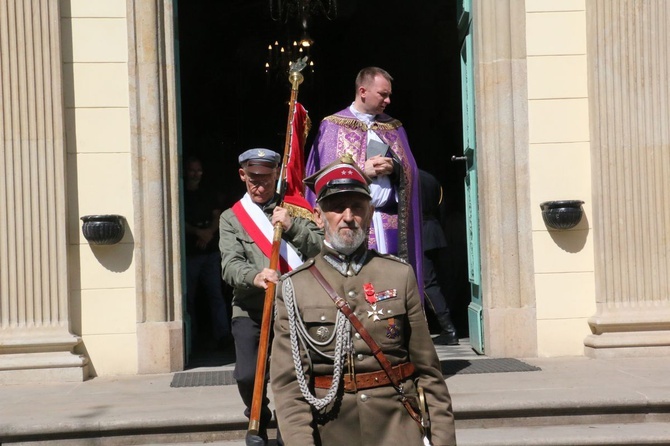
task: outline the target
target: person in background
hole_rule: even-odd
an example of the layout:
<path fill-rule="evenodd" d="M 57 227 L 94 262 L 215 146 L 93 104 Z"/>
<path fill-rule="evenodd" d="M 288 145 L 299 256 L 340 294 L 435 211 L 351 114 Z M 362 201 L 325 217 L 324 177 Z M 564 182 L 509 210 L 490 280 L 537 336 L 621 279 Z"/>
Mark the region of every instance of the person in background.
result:
<path fill-rule="evenodd" d="M 422 204 L 423 226 L 423 248 L 424 252 L 423 267 L 424 292 L 433 310 L 441 328 L 441 334 L 434 339 L 435 344 L 448 345 L 458 345 L 459 341 L 455 326 L 452 321 L 449 303 L 443 293 L 438 280 L 438 275 L 445 276 L 445 250 L 447 243 L 441 223 L 440 210 L 443 200 L 443 189 L 439 182 L 432 174 L 419 169 Z"/>
<path fill-rule="evenodd" d="M 367 246 L 367 234 L 373 215 L 369 185 L 371 181 L 350 157 L 345 156 L 304 180 L 317 198 L 314 219 L 325 230 L 325 241 L 320 253 L 297 269 L 283 276 L 277 292 L 272 361 L 270 365 L 271 384 L 282 438 L 291 445 L 423 445 L 425 434 L 402 401 L 402 396 L 416 402 L 419 387 L 423 388 L 432 427 L 430 435 L 433 445 L 456 445 L 454 420 L 450 396 L 427 325 L 414 272 L 410 265 L 394 256 L 380 254 Z M 398 381 L 392 386 L 391 374 Z M 412 407 L 411 412 L 415 415 L 420 411 Z"/>
<path fill-rule="evenodd" d="M 239 177 L 247 188 L 244 197 L 220 216 L 220 250 L 223 279 L 233 288 L 232 314 L 232 331 L 234 336 L 236 357 L 234 375 L 240 395 L 246 407 L 245 414 L 249 418 L 252 402 L 259 341 L 266 290 L 269 282 L 278 283 L 279 272 L 269 268 L 274 224 L 281 223 L 283 229 L 280 265 L 284 268 L 297 268 L 305 258 L 317 254 L 321 248 L 323 233 L 312 220 L 291 215 L 287 209 L 280 206 L 276 186 L 279 174 L 280 155 L 271 149 L 249 149 L 239 156 Z M 265 395 L 260 420 L 259 436 L 267 443 L 267 427 L 272 415 L 268 405 L 269 401 Z"/>
<path fill-rule="evenodd" d="M 205 296 L 207 301 L 207 310 L 210 320 L 211 335 L 216 346 L 220 348 L 226 348 L 232 341 L 229 316 L 222 288 L 220 256 L 218 245 L 219 240 L 218 223 L 222 210 L 217 193 L 203 185 L 203 166 L 201 160 L 193 155 L 185 160 L 184 179 L 184 203 L 186 266 L 187 286 L 187 310 L 190 316 L 193 335 L 200 342 L 204 341 L 204 334 L 199 332 L 203 325 L 198 320 L 198 306 L 196 300 L 198 296 Z"/>

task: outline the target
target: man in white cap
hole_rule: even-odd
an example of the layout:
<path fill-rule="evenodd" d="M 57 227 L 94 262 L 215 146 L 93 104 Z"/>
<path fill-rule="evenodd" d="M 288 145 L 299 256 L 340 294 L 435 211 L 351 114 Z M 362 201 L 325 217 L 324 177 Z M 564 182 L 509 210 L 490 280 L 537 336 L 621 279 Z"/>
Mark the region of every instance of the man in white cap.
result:
<path fill-rule="evenodd" d="M 424 315 L 415 275 L 411 266 L 398 258 L 368 249 L 366 241 L 373 211 L 369 186 L 371 181 L 350 157 L 344 156 L 304 180 L 316 196 L 315 221 L 326 231 L 324 244 L 320 254 L 284 276 L 278 288 L 270 376 L 279 426 L 286 444 L 303 446 L 346 444 L 352 446 L 371 446 L 393 444 L 419 446 L 430 436 L 434 446 L 456 445 L 454 421 L 450 397 Z M 423 430 L 419 423 L 430 416 L 432 431 Z M 417 400 L 421 394 L 425 396 L 428 417 Z"/>
<path fill-rule="evenodd" d="M 246 406 L 245 415 L 249 417 L 252 401 L 260 331 L 265 294 L 269 282 L 278 283 L 280 273 L 269 268 L 274 225 L 280 221 L 283 229 L 280 263 L 281 274 L 299 266 L 305 258 L 315 255 L 320 251 L 323 233 L 312 220 L 290 215 L 289 211 L 279 205 L 279 197 L 275 191 L 279 174 L 280 154 L 268 149 L 249 149 L 239 156 L 239 177 L 246 186 L 246 195 L 221 215 L 219 227 L 223 278 L 233 289 L 232 314 L 232 331 L 235 343 L 236 361 L 234 374 L 241 397 Z M 272 415 L 265 394 L 260 422 L 259 436 L 267 443 L 267 427 Z"/>

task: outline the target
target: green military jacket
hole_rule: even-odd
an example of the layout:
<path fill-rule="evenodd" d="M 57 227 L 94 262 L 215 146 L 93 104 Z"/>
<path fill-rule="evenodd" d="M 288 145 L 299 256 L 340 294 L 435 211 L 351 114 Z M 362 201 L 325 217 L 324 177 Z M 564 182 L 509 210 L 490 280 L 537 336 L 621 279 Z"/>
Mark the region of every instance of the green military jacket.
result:
<path fill-rule="evenodd" d="M 395 389 L 391 385 L 361 390 L 354 393 L 342 393 L 342 386 L 335 400 L 316 414 L 301 392 L 295 370 L 285 294 L 290 293 L 295 299 L 296 318 L 313 339 L 328 342 L 328 334 L 334 333 L 338 310 L 331 298 L 307 269 L 313 263 L 338 295 L 345 299 L 393 366 L 410 361 L 416 366 L 415 375 L 403 383 L 407 396 L 416 396 L 416 384 L 425 389 L 432 426 L 432 439 L 434 446 L 456 445 L 454 422 L 450 397 L 424 314 L 414 273 L 411 266 L 400 260 L 369 251 L 362 257 L 353 256 L 354 261 L 339 255 L 325 244 L 321 253 L 284 277 L 277 289 L 276 314 L 270 371 L 272 389 L 282 438 L 287 445 L 325 445 L 372 446 L 393 444 L 415 446 L 423 445 L 419 427 L 403 406 Z M 299 358 L 310 390 L 318 398 L 323 398 L 329 390 L 313 388 L 313 376 L 334 375 L 333 357 L 336 341 L 335 337 L 325 345 L 318 347 L 325 356 L 315 351 L 313 344 L 305 353 L 304 344 L 300 344 Z M 351 327 L 355 373 L 375 372 L 383 370 L 365 342 Z M 378 301 L 375 308 L 365 299 L 364 287 L 369 283 L 380 296 L 391 296 Z M 345 363 L 343 374 L 350 370 Z"/>
<path fill-rule="evenodd" d="M 228 209 L 221 214 L 219 225 L 220 238 L 219 243 L 222 259 L 222 279 L 233 288 L 232 317 L 248 317 L 261 318 L 264 301 L 265 291 L 253 285 L 253 278 L 264 268 L 269 267 L 269 258 L 265 256 L 245 230 L 231 209 Z M 320 250 L 323 238 L 323 231 L 312 220 L 294 216 L 292 226 L 281 235 L 304 259 L 316 255 Z M 276 206 L 276 201 L 263 207 L 263 210 L 269 221 Z"/>

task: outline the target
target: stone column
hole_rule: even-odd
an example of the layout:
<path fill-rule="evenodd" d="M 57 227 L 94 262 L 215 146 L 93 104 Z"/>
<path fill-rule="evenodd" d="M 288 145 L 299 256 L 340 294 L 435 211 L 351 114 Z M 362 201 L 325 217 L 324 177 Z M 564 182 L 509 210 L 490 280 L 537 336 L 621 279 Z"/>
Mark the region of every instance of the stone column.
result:
<path fill-rule="evenodd" d="M 484 329 L 486 355 L 493 356 L 531 357 L 537 355 L 537 339 L 530 207 L 528 158 L 529 154 L 525 36 L 525 0 L 474 0 L 473 5 L 473 24 L 475 87 L 476 129 L 479 188 L 480 233 Z"/>
<path fill-rule="evenodd" d="M 66 225 L 65 156 L 59 2 L 48 0 L 3 0 L 0 6 L 0 383 L 34 381 L 81 381 L 87 376 L 86 359 L 71 352 L 81 340 L 69 332 L 69 318 Z"/>
<path fill-rule="evenodd" d="M 668 82 L 670 75 L 670 33 L 667 26 L 670 21 L 670 4 L 665 0 L 594 0 L 586 2 L 588 37 L 590 103 L 594 205 L 594 238 L 597 312 L 589 321 L 593 334 L 585 339 L 586 355 L 594 357 L 657 355 L 670 355 L 670 167 L 670 98 Z"/>
<path fill-rule="evenodd" d="M 135 255 L 138 304 L 137 313 L 138 363 L 139 373 L 161 373 L 183 369 L 184 360 L 179 209 L 179 158 L 177 132 L 173 21 L 173 5 L 171 0 L 127 0 L 129 28 L 129 63 L 131 135 L 136 243 Z"/>

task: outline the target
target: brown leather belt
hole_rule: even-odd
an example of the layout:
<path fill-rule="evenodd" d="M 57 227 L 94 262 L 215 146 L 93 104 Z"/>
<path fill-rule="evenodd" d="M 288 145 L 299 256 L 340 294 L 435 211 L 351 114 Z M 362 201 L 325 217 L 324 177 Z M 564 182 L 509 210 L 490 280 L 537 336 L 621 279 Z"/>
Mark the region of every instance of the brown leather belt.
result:
<path fill-rule="evenodd" d="M 355 373 L 355 385 L 350 375 L 345 374 L 344 379 L 344 390 L 347 392 L 356 392 L 354 391 L 389 385 L 392 383 L 384 369 L 376 372 L 360 373 Z M 415 371 L 415 367 L 410 361 L 396 366 L 392 367 L 392 372 L 402 381 L 412 376 Z M 329 389 L 332 383 L 333 375 L 325 375 L 323 376 L 316 376 L 314 381 L 316 388 Z"/>

